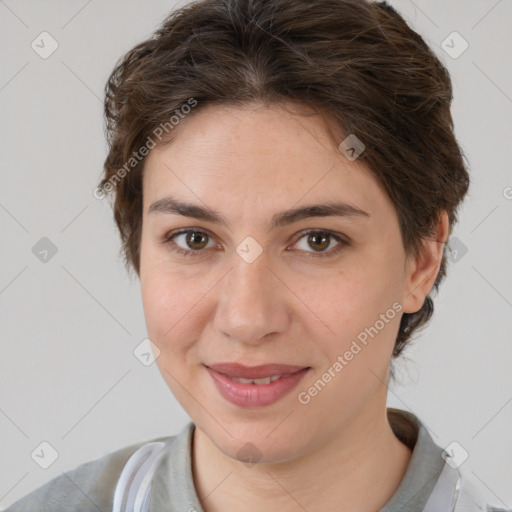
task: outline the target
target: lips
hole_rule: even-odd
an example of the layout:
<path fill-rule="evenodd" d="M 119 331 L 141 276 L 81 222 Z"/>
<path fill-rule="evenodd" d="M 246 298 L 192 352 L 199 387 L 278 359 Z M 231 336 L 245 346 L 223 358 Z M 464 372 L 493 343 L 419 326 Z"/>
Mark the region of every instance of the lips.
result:
<path fill-rule="evenodd" d="M 311 368 L 298 366 L 271 364 L 252 367 L 231 363 L 224 363 L 205 367 L 215 386 L 215 387 L 224 399 L 239 407 L 248 408 L 258 408 L 271 405 L 288 395 L 308 373 Z M 241 378 L 240 373 L 246 376 Z"/>

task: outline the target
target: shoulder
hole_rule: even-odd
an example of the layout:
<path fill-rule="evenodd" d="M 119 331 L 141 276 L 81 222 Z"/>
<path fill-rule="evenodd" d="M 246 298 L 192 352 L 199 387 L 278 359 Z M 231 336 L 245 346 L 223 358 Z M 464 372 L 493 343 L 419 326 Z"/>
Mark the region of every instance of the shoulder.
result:
<path fill-rule="evenodd" d="M 136 443 L 117 450 L 97 459 L 82 464 L 71 470 L 65 472 L 20 499 L 3 512 L 68 512 L 72 510 L 79 510 L 83 512 L 96 512 L 100 510 L 112 510 L 114 493 L 117 483 L 125 465 L 133 453 L 142 446 L 150 442 L 160 441 L 168 443 L 172 442 L 175 436 L 157 438 Z"/>

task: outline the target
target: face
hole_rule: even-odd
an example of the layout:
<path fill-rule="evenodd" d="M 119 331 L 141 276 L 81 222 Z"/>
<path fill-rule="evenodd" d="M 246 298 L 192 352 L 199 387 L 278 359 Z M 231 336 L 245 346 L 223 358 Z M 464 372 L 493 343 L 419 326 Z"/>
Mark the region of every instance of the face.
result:
<path fill-rule="evenodd" d="M 239 449 L 249 441 L 259 449 L 260 462 L 277 462 L 293 459 L 324 444 L 368 411 L 382 416 L 385 405 L 385 387 L 392 350 L 403 311 L 417 311 L 411 290 L 414 265 L 409 265 L 402 244 L 397 215 L 387 195 L 359 160 L 348 160 L 330 140 L 320 118 L 256 104 L 244 107 L 209 107 L 182 120 L 176 140 L 164 149 L 153 149 L 146 160 L 143 182 L 143 218 L 140 275 L 143 304 L 149 337 L 161 352 L 156 362 L 167 384 L 195 424 L 227 456 L 240 459 Z M 273 363 L 308 368 L 271 391 L 270 385 L 248 384 L 219 385 L 209 367 L 228 361 L 251 367 Z M 179 202 L 197 206 L 180 213 Z M 238 401 L 227 398 L 230 391 L 238 394 Z M 290 210 L 300 210 L 302 214 L 281 215 Z M 339 208 L 324 208 L 337 203 Z M 319 209 L 304 209 L 317 204 Z"/>

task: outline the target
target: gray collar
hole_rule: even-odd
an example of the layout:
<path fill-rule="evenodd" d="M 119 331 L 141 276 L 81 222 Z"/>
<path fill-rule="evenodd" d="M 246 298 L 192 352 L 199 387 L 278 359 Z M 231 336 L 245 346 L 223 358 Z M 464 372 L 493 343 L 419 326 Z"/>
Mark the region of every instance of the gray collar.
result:
<path fill-rule="evenodd" d="M 379 512 L 422 512 L 445 463 L 441 455 L 443 451 L 433 440 L 423 424 L 411 413 L 394 409 L 388 409 L 388 416 L 395 435 L 413 449 L 412 457 L 401 483 L 391 498 Z M 194 486 L 191 454 L 192 438 L 195 425 L 190 421 L 178 435 L 166 439 L 166 446 L 155 470 L 151 493 L 150 512 L 204 512 Z"/>
<path fill-rule="evenodd" d="M 444 450 L 435 443 L 425 427 L 414 414 L 405 411 L 393 409 L 388 410 L 388 418 L 396 436 L 412 449 L 412 456 L 402 481 L 390 499 L 379 512 L 422 512 L 445 464 L 445 460 L 441 457 Z M 408 439 L 402 439 L 404 432 L 398 428 L 390 415 L 390 411 L 401 417 L 402 423 L 409 424 Z M 415 440 L 411 444 L 411 433 Z"/>

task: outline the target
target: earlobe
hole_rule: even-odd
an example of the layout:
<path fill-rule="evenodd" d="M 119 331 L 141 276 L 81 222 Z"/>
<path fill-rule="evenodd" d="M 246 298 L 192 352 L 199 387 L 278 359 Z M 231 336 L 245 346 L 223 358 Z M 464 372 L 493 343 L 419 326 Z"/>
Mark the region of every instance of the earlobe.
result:
<path fill-rule="evenodd" d="M 406 270 L 405 293 L 403 300 L 403 309 L 404 313 L 414 313 L 420 310 L 424 303 L 425 299 L 431 290 L 438 275 L 443 255 L 444 248 L 449 232 L 449 220 L 446 212 L 442 211 L 440 214 L 435 238 L 424 240 L 421 252 L 415 257 L 411 256 L 406 263 Z"/>

